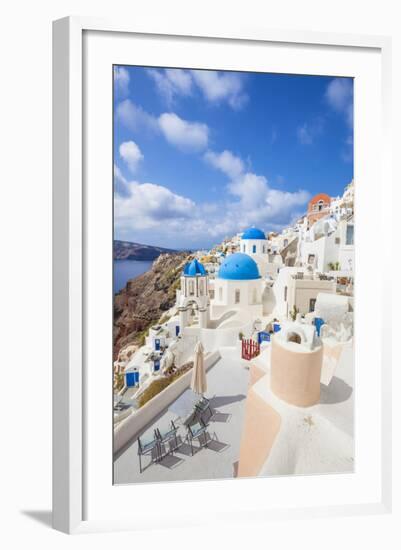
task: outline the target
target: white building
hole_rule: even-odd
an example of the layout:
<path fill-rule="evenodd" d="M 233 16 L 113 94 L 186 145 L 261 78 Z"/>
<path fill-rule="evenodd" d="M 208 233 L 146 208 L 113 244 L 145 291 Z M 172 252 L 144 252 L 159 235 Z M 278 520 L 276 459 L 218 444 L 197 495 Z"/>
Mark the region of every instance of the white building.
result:
<path fill-rule="evenodd" d="M 327 293 L 332 294 L 336 292 L 336 284 L 335 280 L 321 280 L 317 274 L 314 274 L 312 269 L 296 267 L 283 267 L 280 271 L 279 275 L 273 286 L 273 290 L 275 301 L 274 314 L 280 318 L 287 318 L 293 310 L 295 306 L 301 315 L 314 311 L 316 300 L 319 293 Z"/>
<path fill-rule="evenodd" d="M 304 266 L 309 264 L 320 273 L 330 272 L 334 270 L 341 271 L 344 276 L 352 276 L 354 267 L 354 224 L 353 215 L 348 218 L 344 218 L 337 222 L 334 218 L 329 216 L 321 219 L 313 225 L 309 231 L 301 233 L 298 251 L 298 258 L 297 263 Z"/>

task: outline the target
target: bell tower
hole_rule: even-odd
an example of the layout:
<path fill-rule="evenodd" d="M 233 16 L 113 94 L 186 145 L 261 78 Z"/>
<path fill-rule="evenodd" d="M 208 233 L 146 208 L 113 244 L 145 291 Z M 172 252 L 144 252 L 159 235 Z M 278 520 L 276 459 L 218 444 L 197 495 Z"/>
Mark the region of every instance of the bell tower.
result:
<path fill-rule="evenodd" d="M 208 327 L 209 317 L 209 308 L 210 304 L 209 297 L 209 284 L 207 272 L 203 265 L 196 259 L 185 265 L 181 279 L 181 289 L 178 296 L 177 303 L 180 319 L 180 324 L 181 332 L 189 323 L 189 313 L 194 310 L 198 312 L 199 318 L 199 327 L 204 328 Z"/>

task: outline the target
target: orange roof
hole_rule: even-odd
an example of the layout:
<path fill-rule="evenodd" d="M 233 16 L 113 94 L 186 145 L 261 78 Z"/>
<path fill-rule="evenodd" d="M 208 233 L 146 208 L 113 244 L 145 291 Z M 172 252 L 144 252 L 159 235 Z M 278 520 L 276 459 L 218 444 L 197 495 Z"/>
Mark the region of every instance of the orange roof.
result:
<path fill-rule="evenodd" d="M 316 195 L 309 201 L 308 205 L 308 209 L 309 209 L 315 204 L 321 200 L 326 204 L 330 204 L 331 202 L 331 197 L 328 195 L 324 193 L 320 193 Z"/>

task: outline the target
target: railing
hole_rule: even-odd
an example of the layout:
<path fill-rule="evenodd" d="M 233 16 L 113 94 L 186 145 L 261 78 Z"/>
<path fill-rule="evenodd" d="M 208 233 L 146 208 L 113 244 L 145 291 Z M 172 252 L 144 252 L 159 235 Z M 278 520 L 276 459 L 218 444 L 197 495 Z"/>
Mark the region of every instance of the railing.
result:
<path fill-rule="evenodd" d="M 252 339 L 242 339 L 242 358 L 248 360 L 252 359 L 260 354 L 260 344 Z"/>

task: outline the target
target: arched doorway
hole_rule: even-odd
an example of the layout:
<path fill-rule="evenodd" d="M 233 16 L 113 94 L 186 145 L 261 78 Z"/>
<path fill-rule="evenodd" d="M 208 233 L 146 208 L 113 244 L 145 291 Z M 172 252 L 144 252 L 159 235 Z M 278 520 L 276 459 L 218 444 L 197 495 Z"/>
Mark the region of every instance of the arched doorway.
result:
<path fill-rule="evenodd" d="M 301 344 L 302 340 L 300 335 L 297 333 L 292 331 L 287 333 L 287 342 L 292 342 L 297 344 Z"/>

